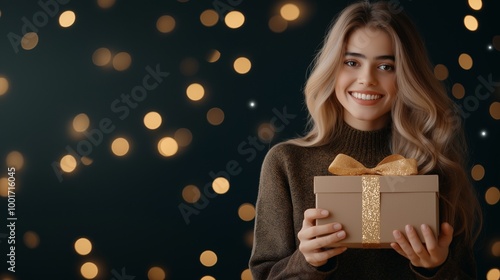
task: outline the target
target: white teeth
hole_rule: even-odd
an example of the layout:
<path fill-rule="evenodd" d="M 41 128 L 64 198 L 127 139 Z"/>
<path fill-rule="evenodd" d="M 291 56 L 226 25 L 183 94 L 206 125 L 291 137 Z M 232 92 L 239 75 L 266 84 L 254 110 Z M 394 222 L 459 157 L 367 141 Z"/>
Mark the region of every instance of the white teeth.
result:
<path fill-rule="evenodd" d="M 352 92 L 351 95 L 356 98 L 358 99 L 365 100 L 374 100 L 382 98 L 382 95 L 375 95 L 360 93 L 356 92 Z"/>

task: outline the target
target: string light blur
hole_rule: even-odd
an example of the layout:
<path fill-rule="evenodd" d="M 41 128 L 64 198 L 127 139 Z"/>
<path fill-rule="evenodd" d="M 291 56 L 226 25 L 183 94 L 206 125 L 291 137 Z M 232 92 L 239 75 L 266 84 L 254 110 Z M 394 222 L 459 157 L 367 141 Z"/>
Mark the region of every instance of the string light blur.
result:
<path fill-rule="evenodd" d="M 268 26 L 270 30 L 276 33 L 280 33 L 284 32 L 287 28 L 288 27 L 288 23 L 283 17 L 279 15 L 274 15 L 276 16 L 271 17 L 268 22 Z"/>
<path fill-rule="evenodd" d="M 207 267 L 211 267 L 215 265 L 217 262 L 217 256 L 214 252 L 210 250 L 205 250 L 207 251 L 202 252 L 199 259 L 200 259 L 201 264 Z"/>
<path fill-rule="evenodd" d="M 210 9 L 203 11 L 200 15 L 200 20 L 203 25 L 207 27 L 211 27 L 215 25 L 216 25 L 219 20 L 219 16 L 217 12 L 215 10 Z"/>
<path fill-rule="evenodd" d="M 473 65 L 473 61 L 471 56 L 465 53 L 462 53 L 459 57 L 459 63 L 461 67 L 465 70 L 467 70 L 471 69 Z"/>
<path fill-rule="evenodd" d="M 189 99 L 193 101 L 198 101 L 202 99 L 205 93 L 205 91 L 202 85 L 198 83 L 193 83 L 188 86 L 186 90 L 186 93 Z"/>
<path fill-rule="evenodd" d="M 248 203 L 245 203 L 241 205 L 238 210 L 238 215 L 242 221 L 250 221 L 254 219 L 255 217 L 255 208 L 252 204 Z"/>
<path fill-rule="evenodd" d="M 6 164 L 7 166 L 11 166 L 16 168 L 16 170 L 20 170 L 23 168 L 24 164 L 24 158 L 22 154 L 18 151 L 13 151 L 9 153 L 8 153 L 6 157 Z"/>
<path fill-rule="evenodd" d="M 204 276 L 199 280 L 217 280 L 213 277 L 208 275 Z"/>
<path fill-rule="evenodd" d="M 248 106 L 253 109 L 254 108 L 256 107 L 257 103 L 255 101 L 251 100 L 250 102 L 249 100 Z"/>
<path fill-rule="evenodd" d="M 481 132 L 480 130 L 480 136 L 484 138 L 487 137 L 487 131 L 486 130 L 482 130 Z"/>
<path fill-rule="evenodd" d="M 91 262 L 85 262 L 81 267 L 80 271 L 83 277 L 87 279 L 93 279 L 97 276 L 98 272 L 98 268 L 97 265 Z"/>
<path fill-rule="evenodd" d="M 114 139 L 111 145 L 111 149 L 114 155 L 115 154 L 117 156 L 124 156 L 129 152 L 130 146 L 128 140 L 122 137 L 121 137 Z"/>
<path fill-rule="evenodd" d="M 220 108 L 214 107 L 216 108 L 211 108 L 207 113 L 207 121 L 212 125 L 217 126 L 221 124 L 224 120 L 225 116 L 223 110 L 220 109 Z"/>
<path fill-rule="evenodd" d="M 221 57 L 221 53 L 217 50 L 215 49 L 211 49 L 213 50 L 210 50 L 207 56 L 207 61 L 211 63 L 217 62 L 220 58 Z"/>
<path fill-rule="evenodd" d="M 490 105 L 489 110 L 489 112 L 493 119 L 498 120 L 500 120 L 500 102 L 494 102 Z"/>
<path fill-rule="evenodd" d="M 33 231 L 26 231 L 23 236 L 23 240 L 27 248 L 34 249 L 38 247 L 40 242 L 40 239 L 37 233 Z"/>
<path fill-rule="evenodd" d="M 166 274 L 164 270 L 162 268 L 158 267 L 154 266 L 156 267 L 151 267 L 148 271 L 148 279 L 151 280 L 163 280 L 166 278 Z"/>
<path fill-rule="evenodd" d="M 452 88 L 452 93 L 454 97 L 458 99 L 462 99 L 465 95 L 465 89 L 463 85 L 459 83 L 455 83 Z"/>
<path fill-rule="evenodd" d="M 9 196 L 8 195 L 8 179 L 6 177 L 2 177 L 1 179 L 0 177 L 0 196 L 5 197 Z"/>
<path fill-rule="evenodd" d="M 475 10 L 480 10 L 482 7 L 482 1 L 480 0 L 468 0 L 468 3 L 471 8 Z"/>
<path fill-rule="evenodd" d="M 77 132 L 83 132 L 87 130 L 90 124 L 90 122 L 89 118 L 85 113 L 81 113 L 74 117 L 73 122 L 73 129 Z"/>
<path fill-rule="evenodd" d="M 169 33 L 175 29 L 176 23 L 175 19 L 172 16 L 168 15 L 164 15 L 160 17 L 159 17 L 157 21 L 156 26 L 159 32 L 164 33 Z"/>
<path fill-rule="evenodd" d="M 87 165 L 91 165 L 93 162 L 93 160 L 91 158 L 84 156 L 82 157 L 80 158 L 82 159 L 80 159 L 83 164 L 89 166 Z"/>
<path fill-rule="evenodd" d="M 293 21 L 299 18 L 300 14 L 300 10 L 298 6 L 294 4 L 290 3 L 283 5 L 280 9 L 280 14 L 285 20 L 289 21 Z"/>
<path fill-rule="evenodd" d="M 61 14 L 59 17 L 59 23 L 61 27 L 66 28 L 72 26 L 75 22 L 76 18 L 76 14 L 72 11 L 69 10 L 62 13 Z"/>
<path fill-rule="evenodd" d="M 486 275 L 487 280 L 499 280 L 500 278 L 500 270 L 497 268 L 493 268 L 488 271 L 487 276 Z"/>
<path fill-rule="evenodd" d="M 223 177 L 219 177 L 213 180 L 212 186 L 213 190 L 218 194 L 223 194 L 227 193 L 230 187 L 229 181 L 225 178 Z"/>
<path fill-rule="evenodd" d="M 232 29 L 236 29 L 241 27 L 244 23 L 245 21 L 245 17 L 241 12 L 237 11 L 231 11 L 226 15 L 224 20 L 226 25 L 230 28 Z"/>
<path fill-rule="evenodd" d="M 485 200 L 489 205 L 493 205 L 497 204 L 500 199 L 500 192 L 498 188 L 496 187 L 489 187 L 485 194 Z"/>
<path fill-rule="evenodd" d="M 192 139 L 192 134 L 190 130 L 185 128 L 179 128 L 174 134 L 174 138 L 180 147 L 185 147 L 189 145 L 191 143 Z"/>
<path fill-rule="evenodd" d="M 21 40 L 21 47 L 25 50 L 30 50 L 34 49 L 37 45 L 39 41 L 39 38 L 37 33 L 33 32 L 29 32 L 25 34 L 24 35 Z"/>
<path fill-rule="evenodd" d="M 126 52 L 119 52 L 113 57 L 112 64 L 114 69 L 118 71 L 123 71 L 127 70 L 130 66 L 132 62 L 132 59 L 130 54 Z"/>
<path fill-rule="evenodd" d="M 161 155 L 165 157 L 169 157 L 174 155 L 177 153 L 178 149 L 178 145 L 175 139 L 174 139 L 170 137 L 163 137 L 158 143 L 158 150 Z"/>
<path fill-rule="evenodd" d="M 199 189 L 194 185 L 189 185 L 185 187 L 184 187 L 182 191 L 182 196 L 185 201 L 189 203 L 195 203 L 200 199 L 201 195 L 201 193 Z"/>
<path fill-rule="evenodd" d="M 492 246 L 491 252 L 492 250 L 492 255 L 496 257 L 500 257 L 500 241 L 496 241 Z"/>
<path fill-rule="evenodd" d="M 498 51 L 500 51 L 500 35 L 495 35 L 492 40 L 493 47 Z"/>
<path fill-rule="evenodd" d="M 162 123 L 162 118 L 160 114 L 157 112 L 154 111 L 150 112 L 145 115 L 143 120 L 144 124 L 148 129 L 153 130 L 157 129 Z"/>
<path fill-rule="evenodd" d="M 464 19 L 464 24 L 467 29 L 471 31 L 476 31 L 478 28 L 479 23 L 475 17 L 471 15 L 466 15 Z"/>
<path fill-rule="evenodd" d="M 474 166 L 473 167 L 471 171 L 472 178 L 477 181 L 479 181 L 483 178 L 485 174 L 485 170 L 483 166 L 479 164 L 478 164 Z"/>
<path fill-rule="evenodd" d="M 240 74 L 245 74 L 249 72 L 251 68 L 251 62 L 248 58 L 244 57 L 240 57 L 236 59 L 233 64 L 233 67 L 236 72 Z"/>
<path fill-rule="evenodd" d="M 74 246 L 75 251 L 80 255 L 85 256 L 83 255 L 88 255 L 92 250 L 92 243 L 87 238 L 83 238 L 83 237 L 75 241 Z"/>
<path fill-rule="evenodd" d="M 0 96 L 4 95 L 8 91 L 9 87 L 9 83 L 6 77 L 0 76 Z"/>
<path fill-rule="evenodd" d="M 71 155 L 66 155 L 62 157 L 60 161 L 60 166 L 61 170 L 65 172 L 70 173 L 76 169 L 77 163 L 76 159 Z"/>
<path fill-rule="evenodd" d="M 445 80 L 447 79 L 449 74 L 448 70 L 446 66 L 442 64 L 439 64 L 435 66 L 434 70 L 434 74 L 437 79 L 441 81 Z"/>
<path fill-rule="evenodd" d="M 267 143 L 271 142 L 275 135 L 275 131 L 274 126 L 273 126 L 269 123 L 262 123 L 258 128 L 258 136 L 261 141 L 265 143 Z"/>
<path fill-rule="evenodd" d="M 106 48 L 103 47 L 98 49 L 93 53 L 92 58 L 93 63 L 97 66 L 105 66 L 109 64 L 112 58 L 112 55 L 110 50 Z"/>
<path fill-rule="evenodd" d="M 97 0 L 97 3 L 100 8 L 105 9 L 111 8 L 114 4 L 115 4 L 116 0 Z"/>

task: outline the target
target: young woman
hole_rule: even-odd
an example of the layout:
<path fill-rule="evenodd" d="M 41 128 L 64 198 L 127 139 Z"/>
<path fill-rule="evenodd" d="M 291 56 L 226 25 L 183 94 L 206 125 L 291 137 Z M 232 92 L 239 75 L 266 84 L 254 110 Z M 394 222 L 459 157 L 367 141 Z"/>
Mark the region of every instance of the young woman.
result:
<path fill-rule="evenodd" d="M 310 116 L 310 130 L 305 137 L 277 145 L 270 150 L 263 163 L 258 197 L 254 244 L 250 264 L 254 279 L 474 279 L 476 274 L 472 247 L 480 226 L 480 208 L 465 169 L 465 146 L 461 126 L 454 115 L 454 106 L 441 83 L 435 78 L 422 41 L 418 36 L 415 27 L 404 13 L 393 10 L 389 4 L 384 2 L 371 3 L 361 2 L 349 6 L 338 16 L 314 62 L 314 66 L 305 88 L 305 97 Z M 419 239 L 414 228 L 407 225 L 404 234 L 395 230 L 392 249 L 362 249 L 332 248 L 328 245 L 344 239 L 350 233 L 343 230 L 340 223 L 316 226 L 316 219 L 335 214 L 322 209 L 315 209 L 315 197 L 313 191 L 313 176 L 328 175 L 328 166 L 339 152 L 349 155 L 371 168 L 389 154 L 398 154 L 418 160 L 419 174 L 438 174 L 440 179 L 440 211 L 441 227 L 437 240 L 427 225 L 421 226 L 425 241 Z"/>

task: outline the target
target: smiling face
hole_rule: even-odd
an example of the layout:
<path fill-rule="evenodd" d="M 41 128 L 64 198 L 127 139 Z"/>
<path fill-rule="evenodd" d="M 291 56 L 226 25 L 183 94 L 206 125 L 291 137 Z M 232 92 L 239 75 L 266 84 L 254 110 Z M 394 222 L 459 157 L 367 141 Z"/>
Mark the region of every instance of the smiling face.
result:
<path fill-rule="evenodd" d="M 344 109 L 344 121 L 353 128 L 366 131 L 380 129 L 386 125 L 390 118 L 391 107 L 395 100 L 397 91 L 394 55 L 394 48 L 390 36 L 385 32 L 380 30 L 373 37 L 373 29 L 364 27 L 358 29 L 352 33 L 348 39 L 346 46 L 345 56 L 338 72 L 335 88 L 336 96 L 340 103 Z"/>

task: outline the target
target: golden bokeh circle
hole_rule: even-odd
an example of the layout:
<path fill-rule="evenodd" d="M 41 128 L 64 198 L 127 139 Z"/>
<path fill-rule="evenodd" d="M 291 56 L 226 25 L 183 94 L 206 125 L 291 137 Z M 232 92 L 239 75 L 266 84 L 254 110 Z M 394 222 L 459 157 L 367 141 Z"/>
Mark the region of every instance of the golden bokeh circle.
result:
<path fill-rule="evenodd" d="M 168 15 L 164 15 L 160 17 L 159 17 L 157 21 L 156 26 L 159 32 L 164 33 L 168 33 L 174 30 L 176 25 L 176 21 L 175 20 L 172 16 Z"/>
<path fill-rule="evenodd" d="M 207 113 L 206 117 L 208 122 L 212 125 L 217 126 L 221 124 L 224 120 L 225 116 L 224 112 L 220 108 L 214 107 L 216 108 L 211 108 Z"/>
<path fill-rule="evenodd" d="M 499 280 L 500 278 L 500 270 L 497 268 L 492 268 L 487 272 L 486 279 L 489 280 Z"/>
<path fill-rule="evenodd" d="M 215 265 L 217 262 L 217 256 L 214 252 L 210 250 L 205 250 L 207 251 L 202 252 L 200 256 L 200 260 L 201 264 L 207 267 L 211 267 Z"/>
<path fill-rule="evenodd" d="M 192 134 L 190 130 L 186 128 L 179 128 L 174 134 L 174 138 L 177 142 L 180 147 L 185 147 L 189 145 L 192 141 Z"/>
<path fill-rule="evenodd" d="M 116 0 L 97 0 L 97 3 L 100 8 L 105 9 L 111 8 L 114 4 L 115 4 Z"/>
<path fill-rule="evenodd" d="M 201 193 L 199 189 L 194 185 L 189 185 L 185 187 L 184 187 L 182 191 L 182 196 L 185 201 L 189 203 L 195 203 L 200 199 L 201 195 Z"/>
<path fill-rule="evenodd" d="M 213 180 L 212 186 L 213 190 L 218 194 L 223 194 L 227 193 L 230 187 L 229 181 L 225 178 L 223 177 L 219 177 Z"/>
<path fill-rule="evenodd" d="M 8 167 L 15 167 L 17 171 L 18 170 L 22 169 L 24 165 L 24 156 L 18 151 L 13 151 L 9 153 L 8 154 L 6 158 L 6 163 Z"/>
<path fill-rule="evenodd" d="M 72 124 L 73 128 L 76 132 L 83 132 L 87 130 L 90 124 L 90 121 L 88 116 L 84 113 L 81 113 L 74 117 Z"/>
<path fill-rule="evenodd" d="M 494 118 L 496 120 L 500 120 L 500 102 L 494 102 L 490 105 L 489 109 L 489 112 L 493 119 Z"/>
<path fill-rule="evenodd" d="M 0 179 L 0 196 L 3 197 L 8 197 L 8 178 L 4 177 L 3 177 L 1 178 Z"/>
<path fill-rule="evenodd" d="M 93 162 L 93 160 L 91 158 L 84 156 L 82 157 L 80 158 L 82 159 L 80 159 L 83 164 L 87 166 L 92 164 Z"/>
<path fill-rule="evenodd" d="M 5 94 L 5 92 L 6 94 L 9 88 L 9 80 L 8 82 L 7 78 L 3 77 L 0 76 L 0 96 Z"/>
<path fill-rule="evenodd" d="M 200 280 L 217 280 L 215 278 L 209 275 L 205 275 L 207 276 L 203 276 Z"/>
<path fill-rule="evenodd" d="M 245 17 L 241 12 L 237 11 L 232 11 L 227 14 L 226 15 L 224 19 L 225 23 L 228 27 L 232 29 L 236 29 L 240 27 L 244 24 L 245 20 Z"/>
<path fill-rule="evenodd" d="M 448 68 L 445 65 L 441 64 L 437 64 L 434 68 L 434 74 L 437 79 L 441 81 L 445 80 L 448 78 L 449 74 Z"/>
<path fill-rule="evenodd" d="M 287 3 L 280 8 L 280 14 L 283 18 L 284 19 L 288 21 L 293 21 L 299 18 L 300 14 L 300 10 L 298 6 L 294 4 L 290 3 Z"/>
<path fill-rule="evenodd" d="M 479 164 L 478 164 L 474 166 L 473 167 L 471 171 L 472 178 L 477 181 L 482 180 L 485 174 L 485 170 L 483 166 Z"/>
<path fill-rule="evenodd" d="M 118 71 L 124 71 L 129 68 L 132 62 L 132 59 L 130 54 L 126 52 L 119 52 L 113 57 L 112 64 L 114 69 Z"/>
<path fill-rule="evenodd" d="M 200 14 L 200 20 L 203 25 L 207 27 L 211 27 L 215 25 L 216 25 L 219 20 L 219 16 L 217 12 L 215 10 L 211 9 L 207 9 Z"/>
<path fill-rule="evenodd" d="M 83 238 L 83 237 L 75 241 L 74 246 L 75 251 L 80 255 L 88 255 L 92 250 L 92 243 L 87 238 Z"/>
<path fill-rule="evenodd" d="M 85 262 L 81 267 L 80 271 L 83 277 L 87 279 L 93 279 L 97 276 L 98 272 L 98 268 L 97 265 L 91 262 Z"/>
<path fill-rule="evenodd" d="M 254 234 L 253 230 L 248 230 L 244 236 L 244 241 L 246 245 L 250 248 L 254 247 L 253 246 L 254 238 Z"/>
<path fill-rule="evenodd" d="M 59 23 L 61 27 L 65 28 L 69 27 L 73 25 L 76 19 L 76 15 L 73 11 L 69 10 L 68 11 L 64 11 L 59 17 Z"/>
<path fill-rule="evenodd" d="M 278 15 L 274 15 L 276 16 L 271 17 L 268 22 L 268 26 L 271 31 L 276 33 L 280 33 L 284 32 L 287 28 L 288 26 L 288 22 L 282 17 Z"/>
<path fill-rule="evenodd" d="M 468 3 L 471 8 L 475 10 L 480 10 L 482 7 L 482 1 L 480 0 L 468 0 Z"/>
<path fill-rule="evenodd" d="M 162 123 L 162 119 L 161 115 L 158 112 L 152 111 L 145 115 L 143 120 L 144 124 L 148 129 L 153 130 L 159 128 Z"/>
<path fill-rule="evenodd" d="M 500 35 L 495 35 L 492 40 L 492 43 L 494 47 L 497 51 L 500 51 Z"/>
<path fill-rule="evenodd" d="M 211 50 L 210 50 L 207 56 L 207 60 L 209 63 L 213 63 L 219 60 L 221 56 L 221 54 L 218 50 L 214 49 L 213 49 Z"/>
<path fill-rule="evenodd" d="M 189 99 L 193 101 L 198 101 L 202 99 L 205 93 L 205 91 L 202 85 L 198 83 L 193 83 L 188 86 L 186 90 L 186 93 Z"/>
<path fill-rule="evenodd" d="M 258 136 L 261 141 L 267 143 L 271 142 L 275 135 L 275 129 L 271 124 L 267 123 L 262 123 L 258 128 L 257 133 L 258 131 Z"/>
<path fill-rule="evenodd" d="M 240 74 L 245 74 L 249 72 L 252 66 L 251 62 L 248 58 L 244 57 L 240 57 L 236 59 L 233 64 L 233 67 L 236 72 Z"/>
<path fill-rule="evenodd" d="M 478 29 L 478 25 L 479 25 L 477 20 L 474 16 L 470 15 L 468 15 L 464 17 L 464 24 L 467 29 L 471 31 L 475 31 Z"/>
<path fill-rule="evenodd" d="M 496 187 L 492 186 L 494 187 L 490 187 L 485 193 L 485 198 L 486 202 L 490 205 L 494 205 L 499 202 L 500 198 L 500 190 Z"/>
<path fill-rule="evenodd" d="M 473 64 L 473 60 L 471 56 L 465 53 L 462 53 L 459 57 L 458 61 L 459 61 L 460 66 L 465 70 L 468 70 L 472 68 Z"/>
<path fill-rule="evenodd" d="M 459 83 L 455 83 L 452 88 L 452 93 L 454 97 L 458 99 L 462 99 L 465 95 L 465 89 L 463 85 Z"/>
<path fill-rule="evenodd" d="M 492 246 L 492 249 L 491 249 L 493 256 L 498 257 L 500 257 L 500 241 L 496 241 Z"/>
<path fill-rule="evenodd" d="M 242 221 L 250 221 L 254 219 L 255 217 L 255 206 L 249 203 L 245 203 L 241 205 L 238 210 L 238 215 Z"/>
<path fill-rule="evenodd" d="M 111 145 L 111 149 L 114 155 L 115 154 L 117 156 L 124 156 L 129 152 L 130 146 L 128 140 L 122 137 L 121 137 L 114 139 Z"/>
<path fill-rule="evenodd" d="M 168 137 L 163 137 L 158 143 L 158 150 L 161 155 L 165 157 L 169 157 L 174 155 L 176 154 L 178 150 L 178 146 L 177 142 L 174 138 Z"/>
<path fill-rule="evenodd" d="M 34 249 L 38 247 L 40 242 L 40 240 L 39 236 L 36 232 L 32 231 L 26 231 L 23 236 L 23 240 L 27 248 Z"/>
<path fill-rule="evenodd" d="M 37 33 L 33 32 L 28 32 L 22 37 L 21 42 L 21 47 L 25 50 L 30 50 L 34 49 L 37 45 L 39 41 L 39 37 L 38 37 Z"/>
<path fill-rule="evenodd" d="M 98 49 L 93 53 L 92 58 L 93 63 L 97 66 L 105 66 L 110 63 L 111 59 L 112 59 L 112 55 L 110 50 L 106 48 L 103 47 Z"/>
<path fill-rule="evenodd" d="M 74 171 L 77 165 L 77 162 L 75 158 L 71 155 L 66 155 L 62 157 L 60 161 L 60 166 L 61 170 L 67 173 Z"/>
<path fill-rule="evenodd" d="M 166 274 L 164 270 L 162 268 L 158 267 L 154 266 L 156 267 L 151 267 L 148 271 L 148 279 L 151 280 L 163 280 L 166 278 Z"/>
<path fill-rule="evenodd" d="M 252 276 L 250 269 L 245 269 L 241 274 L 241 280 L 251 280 L 253 279 Z"/>

